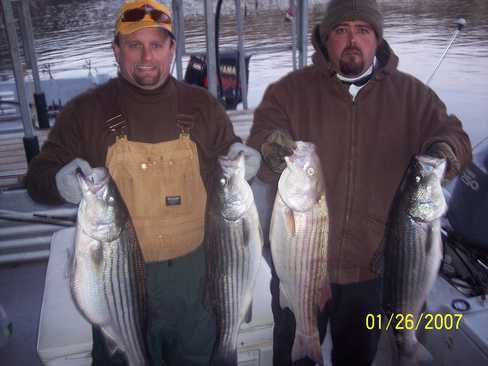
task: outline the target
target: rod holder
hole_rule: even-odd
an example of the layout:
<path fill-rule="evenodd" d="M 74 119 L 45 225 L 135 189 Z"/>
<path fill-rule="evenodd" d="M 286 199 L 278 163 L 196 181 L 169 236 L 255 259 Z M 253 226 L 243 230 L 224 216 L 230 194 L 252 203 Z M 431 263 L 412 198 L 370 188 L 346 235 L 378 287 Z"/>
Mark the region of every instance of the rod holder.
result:
<path fill-rule="evenodd" d="M 45 95 L 44 93 L 34 93 L 34 98 L 37 115 L 38 120 L 40 129 L 48 129 L 50 128 L 48 111 L 47 106 Z"/>
<path fill-rule="evenodd" d="M 32 136 L 30 137 L 23 137 L 23 142 L 26 155 L 27 163 L 31 163 L 30 162 L 35 156 L 39 154 L 40 149 L 39 148 L 39 144 L 37 136 Z"/>

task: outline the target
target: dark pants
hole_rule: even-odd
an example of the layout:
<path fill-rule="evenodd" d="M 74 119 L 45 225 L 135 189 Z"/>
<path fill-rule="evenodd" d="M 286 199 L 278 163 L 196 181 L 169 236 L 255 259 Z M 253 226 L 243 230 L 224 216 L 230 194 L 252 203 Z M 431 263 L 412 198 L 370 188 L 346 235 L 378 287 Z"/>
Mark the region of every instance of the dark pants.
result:
<path fill-rule="evenodd" d="M 204 294 L 204 282 L 206 267 L 203 246 L 193 252 L 183 257 L 168 261 L 146 264 L 146 283 L 149 303 L 147 339 L 148 349 L 154 366 L 166 365 L 171 366 L 208 366 L 215 339 L 215 319 L 203 304 Z M 123 356 L 117 353 L 111 357 L 108 353 L 103 338 L 99 330 L 94 329 L 93 335 L 92 366 L 123 366 L 127 365 Z"/>
<path fill-rule="evenodd" d="M 334 366 L 362 366 L 371 365 L 375 356 L 380 334 L 379 330 L 366 330 L 365 321 L 367 314 L 377 314 L 381 312 L 380 280 L 362 282 L 345 285 L 331 284 L 332 297 L 318 316 L 318 324 L 321 344 L 326 336 L 327 321 L 329 321 L 333 346 L 332 351 L 332 362 Z M 273 366 L 286 366 L 291 365 L 295 366 L 316 365 L 313 361 L 307 358 L 291 363 L 291 353 L 295 332 L 295 319 L 293 314 L 288 308 L 282 309 L 279 304 L 279 282 L 273 267 L 271 284 L 272 304 L 272 310 L 274 318 L 273 347 Z"/>

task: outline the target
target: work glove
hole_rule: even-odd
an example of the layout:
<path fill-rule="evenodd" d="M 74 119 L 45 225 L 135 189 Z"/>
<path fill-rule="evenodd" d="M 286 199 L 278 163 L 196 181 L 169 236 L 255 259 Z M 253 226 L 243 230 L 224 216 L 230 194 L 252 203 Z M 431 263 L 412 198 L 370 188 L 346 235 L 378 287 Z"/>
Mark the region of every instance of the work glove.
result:
<path fill-rule="evenodd" d="M 296 148 L 296 144 L 293 140 L 288 132 L 283 130 L 274 130 L 261 147 L 261 152 L 265 162 L 274 173 L 281 174 L 286 167 L 286 163 L 284 157 L 292 155 L 294 150 Z"/>
<path fill-rule="evenodd" d="M 436 142 L 429 146 L 426 151 L 426 154 L 433 157 L 445 159 L 447 164 L 446 171 L 444 176 L 443 183 L 447 183 L 456 176 L 459 175 L 461 167 L 459 162 L 453 150 L 449 144 L 445 142 Z"/>
<path fill-rule="evenodd" d="M 244 152 L 245 172 L 245 179 L 248 181 L 252 179 L 257 173 L 260 167 L 261 163 L 261 156 L 259 152 L 252 148 L 242 143 L 236 142 L 231 145 L 227 154 L 230 159 L 235 159 L 240 152 Z"/>
<path fill-rule="evenodd" d="M 81 201 L 82 193 L 76 174 L 79 172 L 86 176 L 90 175 L 92 173 L 92 169 L 88 162 L 80 158 L 76 158 L 61 168 L 55 176 L 56 186 L 61 197 L 66 201 L 77 205 Z"/>

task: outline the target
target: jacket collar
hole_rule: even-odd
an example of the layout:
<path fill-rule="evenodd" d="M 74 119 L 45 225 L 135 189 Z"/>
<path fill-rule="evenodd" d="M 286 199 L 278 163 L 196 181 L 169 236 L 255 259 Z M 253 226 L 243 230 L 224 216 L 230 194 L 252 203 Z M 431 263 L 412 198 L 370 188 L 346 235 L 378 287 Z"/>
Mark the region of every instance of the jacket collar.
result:
<path fill-rule="evenodd" d="M 397 70 L 399 59 L 385 40 L 382 40 L 378 47 L 376 54 L 379 64 L 378 70 L 376 70 L 372 79 L 380 80 Z M 334 76 L 338 71 L 334 66 L 329 59 L 328 53 L 326 48 L 320 40 L 319 29 L 319 24 L 314 29 L 312 35 L 312 42 L 315 52 L 312 57 L 313 64 L 321 70 L 326 76 L 330 77 Z"/>
<path fill-rule="evenodd" d="M 175 83 L 173 77 L 170 75 L 167 79 L 161 86 L 156 89 L 150 90 L 141 89 L 127 81 L 123 76 L 119 74 L 117 80 L 118 80 L 119 90 L 123 93 L 121 94 L 131 99 L 137 100 L 139 103 L 148 104 L 153 104 L 158 103 L 174 95 L 175 91 Z"/>

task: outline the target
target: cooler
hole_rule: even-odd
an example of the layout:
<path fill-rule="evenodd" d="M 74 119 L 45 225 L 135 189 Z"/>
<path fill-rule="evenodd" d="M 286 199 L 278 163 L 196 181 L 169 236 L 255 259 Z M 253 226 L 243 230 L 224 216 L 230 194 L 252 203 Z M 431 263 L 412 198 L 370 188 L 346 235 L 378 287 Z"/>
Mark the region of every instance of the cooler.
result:
<path fill-rule="evenodd" d="M 71 298 L 69 286 L 69 264 L 68 252 L 72 253 L 75 228 L 67 228 L 54 233 L 51 242 L 49 259 L 47 269 L 39 323 L 37 349 L 39 357 L 45 366 L 83 366 L 91 364 L 91 353 L 92 344 L 91 325 L 80 315 Z"/>

